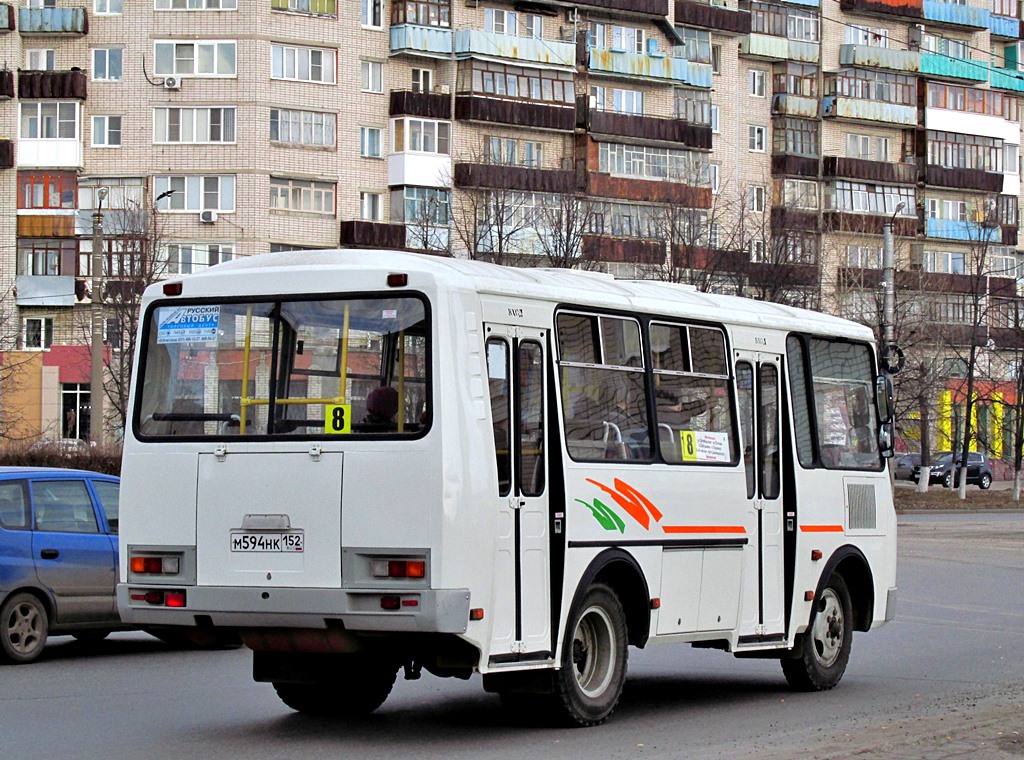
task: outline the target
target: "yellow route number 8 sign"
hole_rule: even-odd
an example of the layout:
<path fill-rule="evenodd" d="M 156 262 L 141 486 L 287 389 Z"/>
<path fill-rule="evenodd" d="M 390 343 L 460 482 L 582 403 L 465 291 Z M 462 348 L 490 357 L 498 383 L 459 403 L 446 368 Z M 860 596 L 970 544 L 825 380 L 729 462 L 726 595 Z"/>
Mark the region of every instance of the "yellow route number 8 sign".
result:
<path fill-rule="evenodd" d="M 351 431 L 351 404 L 329 404 L 325 406 L 325 433 L 332 434 L 349 434 Z"/>
<path fill-rule="evenodd" d="M 696 435 L 694 431 L 688 430 L 683 430 L 679 432 L 680 438 L 682 462 L 692 462 L 698 460 L 697 450 Z"/>

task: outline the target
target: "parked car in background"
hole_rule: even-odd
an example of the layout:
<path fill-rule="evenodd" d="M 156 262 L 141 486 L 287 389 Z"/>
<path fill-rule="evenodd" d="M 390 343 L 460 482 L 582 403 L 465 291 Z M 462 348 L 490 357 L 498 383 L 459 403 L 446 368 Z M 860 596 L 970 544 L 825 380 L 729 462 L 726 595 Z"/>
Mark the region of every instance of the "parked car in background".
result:
<path fill-rule="evenodd" d="M 940 455 L 929 468 L 929 483 L 941 483 L 945 488 L 959 487 L 961 459 L 959 454 L 955 456 L 951 453 L 947 452 Z M 973 451 L 968 454 L 966 484 L 976 484 L 983 490 L 988 489 L 991 485 L 993 478 L 993 471 L 990 459 L 986 455 Z M 913 482 L 920 482 L 922 468 L 919 464 L 914 470 Z"/>
<path fill-rule="evenodd" d="M 911 453 L 898 454 L 893 461 L 894 473 L 894 478 L 902 480 L 913 480 L 915 469 L 920 466 L 921 458 L 921 454 Z"/>
<path fill-rule="evenodd" d="M 23 664 L 35 660 L 41 653 L 50 634 L 69 634 L 81 640 L 99 641 L 115 629 L 123 629 L 115 602 L 118 554 L 119 477 L 89 471 L 39 467 L 0 467 L 0 660 Z"/>

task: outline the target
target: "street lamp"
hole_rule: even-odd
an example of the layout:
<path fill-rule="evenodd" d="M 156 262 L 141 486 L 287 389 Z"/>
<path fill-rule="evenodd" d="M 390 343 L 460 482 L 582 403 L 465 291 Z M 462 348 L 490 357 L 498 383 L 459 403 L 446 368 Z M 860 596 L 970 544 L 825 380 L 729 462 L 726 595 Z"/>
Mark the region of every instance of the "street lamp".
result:
<path fill-rule="evenodd" d="M 894 326 L 895 318 L 895 270 L 893 244 L 893 228 L 896 216 L 906 207 L 905 202 L 900 201 L 896 206 L 892 215 L 883 227 L 883 246 L 882 269 L 883 303 L 881 324 L 882 330 L 882 358 L 886 356 L 895 342 Z"/>
<path fill-rule="evenodd" d="M 91 335 L 90 420 L 90 438 L 95 445 L 103 441 L 103 363 L 102 359 L 103 317 L 101 290 L 101 281 L 103 254 L 103 222 L 102 203 L 106 198 L 109 190 L 105 187 L 101 187 L 96 190 L 97 204 L 93 216 L 91 268 Z"/>

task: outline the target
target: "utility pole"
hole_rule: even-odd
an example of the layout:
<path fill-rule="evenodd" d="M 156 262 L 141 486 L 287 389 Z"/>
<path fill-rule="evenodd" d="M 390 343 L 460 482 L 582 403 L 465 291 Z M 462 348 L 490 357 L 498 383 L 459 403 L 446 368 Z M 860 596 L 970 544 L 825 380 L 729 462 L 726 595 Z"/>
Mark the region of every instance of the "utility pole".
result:
<path fill-rule="evenodd" d="M 895 274 L 893 228 L 896 216 L 902 211 L 905 206 L 904 202 L 898 203 L 892 216 L 883 226 L 883 246 L 882 269 L 883 303 L 881 323 L 882 357 L 884 358 L 895 342 Z"/>
<path fill-rule="evenodd" d="M 101 187 L 96 191 L 97 205 L 92 217 L 91 292 L 91 323 L 90 438 L 93 444 L 98 445 L 103 442 L 103 311 L 101 290 L 102 285 L 103 239 L 103 219 L 102 204 L 108 193 L 107 188 Z"/>

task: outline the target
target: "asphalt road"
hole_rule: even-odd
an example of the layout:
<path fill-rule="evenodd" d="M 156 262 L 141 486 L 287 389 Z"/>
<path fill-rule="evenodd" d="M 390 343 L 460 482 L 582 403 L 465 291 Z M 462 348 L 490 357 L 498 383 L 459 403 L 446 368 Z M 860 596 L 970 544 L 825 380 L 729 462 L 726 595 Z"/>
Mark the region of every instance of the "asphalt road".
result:
<path fill-rule="evenodd" d="M 177 651 L 140 633 L 117 634 L 92 649 L 65 637 L 54 639 L 39 662 L 28 666 L 0 667 L 0 758 L 276 758 L 529 757 L 540 758 L 710 757 L 719 758 L 1010 758 L 1024 755 L 1024 513 L 901 516 L 900 605 L 895 623 L 868 634 L 856 634 L 847 675 L 834 691 L 818 695 L 789 692 L 777 662 L 735 659 L 723 653 L 670 645 L 631 652 L 630 675 L 622 703 L 607 725 L 581 731 L 520 726 L 501 710 L 496 697 L 483 693 L 479 679 L 463 682 L 425 677 L 415 682 L 399 682 L 387 703 L 374 715 L 359 721 L 329 721 L 298 716 L 278 701 L 270 686 L 251 682 L 248 651 L 206 652 Z"/>

